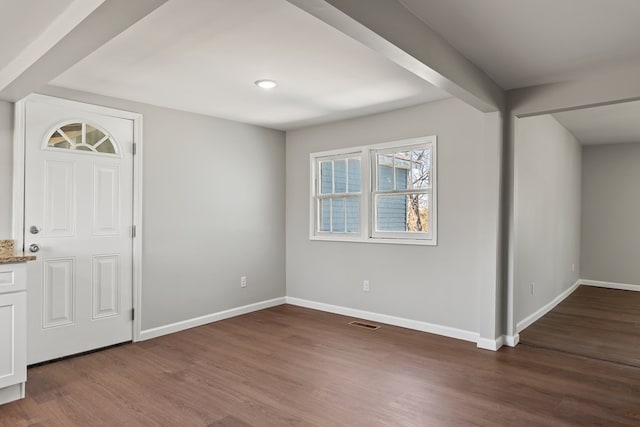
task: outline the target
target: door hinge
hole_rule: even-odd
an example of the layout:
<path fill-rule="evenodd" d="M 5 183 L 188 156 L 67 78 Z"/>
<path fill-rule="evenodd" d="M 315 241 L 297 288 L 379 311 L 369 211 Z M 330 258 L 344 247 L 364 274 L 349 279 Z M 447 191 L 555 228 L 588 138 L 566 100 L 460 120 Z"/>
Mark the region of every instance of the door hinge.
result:
<path fill-rule="evenodd" d="M 135 308 L 132 308 L 131 311 L 131 320 L 135 320 Z"/>
<path fill-rule="evenodd" d="M 132 143 L 132 154 L 135 155 L 137 154 L 137 143 Z"/>
<path fill-rule="evenodd" d="M 132 225 L 132 238 L 135 238 L 137 234 L 137 227 L 136 225 Z"/>

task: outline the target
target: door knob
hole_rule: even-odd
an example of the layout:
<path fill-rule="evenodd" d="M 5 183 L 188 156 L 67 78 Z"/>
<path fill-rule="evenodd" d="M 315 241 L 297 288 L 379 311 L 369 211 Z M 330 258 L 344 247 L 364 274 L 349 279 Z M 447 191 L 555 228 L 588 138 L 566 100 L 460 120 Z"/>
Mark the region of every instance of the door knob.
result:
<path fill-rule="evenodd" d="M 34 226 L 31 226 L 29 230 L 31 234 L 38 234 L 41 230 L 41 228 L 37 226 L 33 225 Z"/>
<path fill-rule="evenodd" d="M 39 245 L 35 244 L 31 244 L 29 247 L 30 252 L 35 253 L 39 251 L 40 249 Z"/>

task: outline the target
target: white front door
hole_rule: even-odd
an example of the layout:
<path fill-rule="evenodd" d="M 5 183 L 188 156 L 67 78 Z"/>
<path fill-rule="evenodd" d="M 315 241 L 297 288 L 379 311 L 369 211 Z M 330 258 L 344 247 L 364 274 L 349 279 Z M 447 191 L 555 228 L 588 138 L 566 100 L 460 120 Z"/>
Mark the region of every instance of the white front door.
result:
<path fill-rule="evenodd" d="M 107 114 L 100 114 L 83 109 L 83 104 L 61 102 L 42 97 L 33 97 L 26 101 L 24 239 L 25 250 L 36 251 L 37 261 L 28 264 L 27 309 L 27 360 L 31 364 L 132 340 L 132 229 L 133 207 L 133 159 L 132 148 L 134 129 L 132 120 Z"/>

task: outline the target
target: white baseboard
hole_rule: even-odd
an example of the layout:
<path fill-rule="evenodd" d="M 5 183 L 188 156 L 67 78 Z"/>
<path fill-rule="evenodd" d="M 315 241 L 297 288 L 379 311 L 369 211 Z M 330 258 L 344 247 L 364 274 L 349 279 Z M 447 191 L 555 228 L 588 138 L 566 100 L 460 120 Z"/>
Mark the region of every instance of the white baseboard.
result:
<path fill-rule="evenodd" d="M 1 405 L 21 399 L 25 398 L 25 382 L 16 384 L 2 388 L 0 390 L 0 405 Z"/>
<path fill-rule="evenodd" d="M 519 333 L 536 321 L 542 317 L 550 311 L 577 289 L 577 287 L 584 281 L 578 280 L 572 285 L 551 301 L 529 316 L 517 323 L 516 328 L 517 332 Z"/>
<path fill-rule="evenodd" d="M 285 304 L 285 297 L 280 297 L 230 309 L 215 313 L 174 323 L 154 328 L 141 331 L 139 341 L 143 341 L 149 339 L 203 325 L 256 311 L 275 306 Z"/>
<path fill-rule="evenodd" d="M 612 282 L 608 282 L 589 280 L 580 280 L 580 284 L 588 286 L 608 288 L 612 289 L 625 290 L 636 291 L 640 291 L 640 285 L 632 284 L 625 284 Z"/>
<path fill-rule="evenodd" d="M 505 336 L 500 336 L 499 338 L 493 339 L 478 337 L 477 342 L 477 347 L 483 349 L 487 350 L 496 351 L 505 344 Z"/>
<path fill-rule="evenodd" d="M 507 346 L 511 347 L 515 347 L 519 342 L 520 337 L 518 333 L 514 334 L 516 335 L 505 335 L 504 337 L 504 341 Z"/>
<path fill-rule="evenodd" d="M 508 337 L 502 336 L 494 340 L 480 337 L 478 333 L 466 330 L 415 320 L 350 308 L 312 301 L 291 297 L 280 297 L 195 318 L 141 331 L 139 341 L 143 341 L 229 318 L 287 303 L 294 305 L 347 316 L 406 328 L 448 337 L 476 343 L 478 348 L 496 351 L 506 342 L 509 346 Z"/>
<path fill-rule="evenodd" d="M 286 303 L 289 304 L 318 310 L 367 320 L 411 329 L 477 343 L 479 339 L 479 333 L 450 327 L 419 321 L 350 308 L 323 303 L 291 297 L 286 297 Z"/>

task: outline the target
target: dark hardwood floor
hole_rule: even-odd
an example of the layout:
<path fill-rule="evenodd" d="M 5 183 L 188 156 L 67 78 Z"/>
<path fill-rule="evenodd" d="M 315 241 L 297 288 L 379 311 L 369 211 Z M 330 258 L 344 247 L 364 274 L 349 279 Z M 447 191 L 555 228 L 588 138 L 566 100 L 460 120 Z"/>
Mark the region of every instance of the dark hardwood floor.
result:
<path fill-rule="evenodd" d="M 640 367 L 640 292 L 628 291 L 585 286 L 581 286 L 551 311 L 521 333 L 520 344 L 585 356 L 591 358 Z"/>
<path fill-rule="evenodd" d="M 492 352 L 476 349 L 475 344 L 385 325 L 375 331 L 346 324 L 351 318 L 284 305 L 147 341 L 118 347 L 29 369 L 26 399 L 0 407 L 0 426 L 216 426 L 220 427 L 271 426 L 433 426 L 470 425 L 497 426 L 640 425 L 640 368 L 527 345 Z"/>

